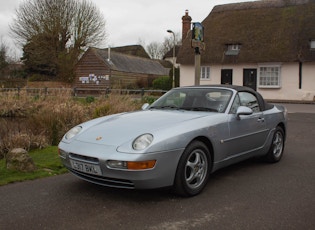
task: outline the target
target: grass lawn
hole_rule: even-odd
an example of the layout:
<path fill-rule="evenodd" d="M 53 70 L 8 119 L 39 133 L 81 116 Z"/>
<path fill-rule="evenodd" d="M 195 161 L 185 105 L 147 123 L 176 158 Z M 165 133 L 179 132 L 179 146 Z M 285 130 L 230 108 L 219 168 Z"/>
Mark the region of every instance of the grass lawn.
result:
<path fill-rule="evenodd" d="M 67 169 L 62 165 L 58 155 L 58 150 L 57 146 L 52 146 L 39 150 L 34 150 L 29 152 L 29 153 L 35 164 L 37 168 L 37 170 L 33 172 L 28 173 L 10 170 L 7 170 L 5 166 L 5 159 L 0 160 L 0 186 L 6 184 L 20 181 L 29 180 L 61 174 L 67 172 Z"/>

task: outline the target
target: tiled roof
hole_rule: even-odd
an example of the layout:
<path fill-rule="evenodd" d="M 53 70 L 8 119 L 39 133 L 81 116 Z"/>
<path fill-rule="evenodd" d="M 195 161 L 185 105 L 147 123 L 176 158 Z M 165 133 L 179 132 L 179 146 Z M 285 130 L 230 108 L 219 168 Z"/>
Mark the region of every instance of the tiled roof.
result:
<path fill-rule="evenodd" d="M 110 59 L 108 49 L 99 49 L 93 48 L 93 49 L 99 56 L 104 61 L 111 67 L 111 69 L 124 72 L 135 73 L 151 74 L 158 75 L 168 75 L 169 70 L 165 68 L 161 65 L 159 61 L 141 57 L 116 52 L 111 49 L 110 54 Z"/>
<path fill-rule="evenodd" d="M 130 46 L 113 47 L 110 49 L 113 51 L 120 53 L 136 56 L 140 57 L 147 58 L 149 59 L 150 57 L 147 53 L 143 47 L 144 46 L 138 45 L 128 45 Z"/>

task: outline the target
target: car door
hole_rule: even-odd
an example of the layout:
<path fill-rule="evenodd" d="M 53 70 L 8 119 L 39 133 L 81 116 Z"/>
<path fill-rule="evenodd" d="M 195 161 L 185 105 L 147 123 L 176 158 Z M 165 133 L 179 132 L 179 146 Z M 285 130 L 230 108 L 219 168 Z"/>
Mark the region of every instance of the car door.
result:
<path fill-rule="evenodd" d="M 229 116 L 229 122 L 230 138 L 224 142 L 228 145 L 228 153 L 229 157 L 246 154 L 250 154 L 263 147 L 268 134 L 268 130 L 267 130 L 263 111 L 261 111 L 258 101 L 255 95 L 248 92 L 239 92 L 234 101 Z M 243 115 L 237 116 L 236 111 L 239 106 L 244 106 L 248 107 L 252 109 L 253 113 L 248 115 Z"/>

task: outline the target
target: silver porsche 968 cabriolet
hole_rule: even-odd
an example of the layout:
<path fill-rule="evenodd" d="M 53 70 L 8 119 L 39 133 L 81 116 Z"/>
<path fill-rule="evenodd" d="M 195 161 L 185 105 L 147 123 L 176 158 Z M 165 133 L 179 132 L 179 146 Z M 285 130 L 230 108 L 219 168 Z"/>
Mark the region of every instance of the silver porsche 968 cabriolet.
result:
<path fill-rule="evenodd" d="M 78 125 L 67 132 L 59 144 L 59 155 L 64 165 L 74 174 L 80 178 L 93 183 L 111 187 L 133 189 L 148 189 L 166 187 L 172 187 L 177 194 L 185 196 L 192 196 L 200 193 L 205 186 L 210 174 L 219 169 L 249 158 L 260 157 L 269 162 L 278 162 L 283 154 L 286 136 L 287 111 L 285 107 L 267 103 L 258 92 L 246 87 L 240 86 L 213 85 L 215 86 L 198 86 L 174 88 L 163 95 L 151 105 L 145 104 L 140 111 L 122 113 L 101 117 Z"/>

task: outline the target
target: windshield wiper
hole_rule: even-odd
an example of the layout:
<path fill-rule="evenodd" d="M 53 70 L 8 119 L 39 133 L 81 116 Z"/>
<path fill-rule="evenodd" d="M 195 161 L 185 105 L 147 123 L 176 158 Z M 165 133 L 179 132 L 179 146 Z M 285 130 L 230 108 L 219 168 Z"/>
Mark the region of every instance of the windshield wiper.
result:
<path fill-rule="evenodd" d="M 148 109 L 178 109 L 180 108 L 174 105 L 166 105 L 164 106 L 153 106 Z"/>
<path fill-rule="evenodd" d="M 212 108 L 204 107 L 188 107 L 184 108 L 180 108 L 183 109 L 194 111 L 205 111 L 218 112 L 218 110 Z"/>
<path fill-rule="evenodd" d="M 153 106 L 149 108 L 152 109 L 171 109 L 180 110 L 197 111 L 203 111 L 218 112 L 218 110 L 212 108 L 202 107 L 178 107 L 174 105 L 167 105 L 163 106 Z"/>

